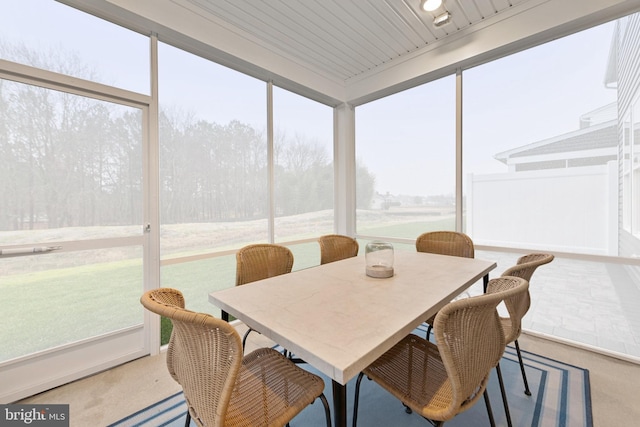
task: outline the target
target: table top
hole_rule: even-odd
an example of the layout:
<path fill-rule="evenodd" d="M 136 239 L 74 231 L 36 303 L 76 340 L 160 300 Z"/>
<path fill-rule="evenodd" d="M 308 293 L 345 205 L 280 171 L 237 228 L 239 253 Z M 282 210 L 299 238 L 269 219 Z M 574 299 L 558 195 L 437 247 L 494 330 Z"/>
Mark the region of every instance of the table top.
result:
<path fill-rule="evenodd" d="M 301 270 L 255 282 L 214 292 L 209 295 L 209 301 L 247 324 L 341 384 L 347 382 L 456 296 L 495 268 L 497 263 L 484 260 L 413 252 L 395 251 L 394 277 L 378 279 L 365 276 L 365 257 L 360 256 Z"/>

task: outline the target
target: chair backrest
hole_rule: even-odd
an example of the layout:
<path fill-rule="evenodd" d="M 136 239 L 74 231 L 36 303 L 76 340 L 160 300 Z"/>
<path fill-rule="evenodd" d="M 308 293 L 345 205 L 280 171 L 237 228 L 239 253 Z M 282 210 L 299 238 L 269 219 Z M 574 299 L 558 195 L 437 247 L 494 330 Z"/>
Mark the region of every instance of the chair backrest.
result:
<path fill-rule="evenodd" d="M 182 293 L 178 290 L 170 288 L 160 288 L 146 292 L 141 298 L 142 305 L 150 311 L 170 319 L 170 315 L 177 309 L 185 309 L 185 301 Z M 180 383 L 179 379 L 174 374 L 173 366 L 174 362 L 174 332 L 172 328 L 167 351 L 166 362 L 170 373 L 175 381 Z"/>
<path fill-rule="evenodd" d="M 530 282 L 533 274 L 538 267 L 551 262 L 554 258 L 552 254 L 538 253 L 532 253 L 519 258 L 516 265 L 509 268 L 502 273 L 501 277 L 518 277 Z M 531 302 L 530 293 L 526 292 L 522 296 L 505 300 L 505 305 L 508 311 L 511 322 L 511 331 L 505 331 L 507 338 L 507 343 L 512 342 L 520 336 L 521 332 L 521 323 L 522 319 L 529 310 Z M 487 292 L 493 292 L 501 290 L 495 284 L 487 286 Z"/>
<path fill-rule="evenodd" d="M 509 268 L 502 273 L 502 276 L 512 276 L 524 278 L 525 280 L 530 281 L 533 274 L 539 266 L 549 263 L 554 260 L 554 255 L 543 253 L 533 253 L 522 256 L 518 259 L 516 265 Z"/>
<path fill-rule="evenodd" d="M 349 236 L 343 235 L 331 234 L 321 236 L 318 240 L 320 246 L 321 256 L 320 264 L 324 264 L 348 258 L 357 256 L 359 249 L 359 245 L 356 239 Z"/>
<path fill-rule="evenodd" d="M 230 398 L 242 363 L 243 351 L 240 337 L 234 327 L 222 320 L 204 313 L 197 313 L 184 309 L 184 299 L 180 291 L 169 288 L 161 288 L 145 292 L 141 298 L 141 302 L 146 309 L 172 320 L 173 328 L 167 355 L 167 366 L 172 377 L 182 386 L 187 404 L 192 417 L 199 425 L 216 426 L 223 426 Z"/>
<path fill-rule="evenodd" d="M 287 247 L 274 244 L 253 244 L 241 248 L 236 254 L 236 286 L 291 272 L 293 266 L 294 258 L 292 253 Z"/>
<path fill-rule="evenodd" d="M 463 257 L 474 258 L 474 245 L 472 239 L 464 233 L 451 231 L 435 231 L 421 234 L 416 240 L 416 251 L 422 252 Z"/>
<path fill-rule="evenodd" d="M 510 277 L 494 279 L 503 282 L 503 291 L 453 301 L 441 309 L 436 316 L 434 323 L 434 332 L 439 352 L 451 384 L 453 398 L 442 419 L 449 419 L 459 412 L 462 405 L 477 400 L 484 391 L 491 371 L 499 362 L 505 350 L 506 342 L 496 307 L 503 299 L 512 298 L 527 291 L 529 282 L 520 278 Z"/>

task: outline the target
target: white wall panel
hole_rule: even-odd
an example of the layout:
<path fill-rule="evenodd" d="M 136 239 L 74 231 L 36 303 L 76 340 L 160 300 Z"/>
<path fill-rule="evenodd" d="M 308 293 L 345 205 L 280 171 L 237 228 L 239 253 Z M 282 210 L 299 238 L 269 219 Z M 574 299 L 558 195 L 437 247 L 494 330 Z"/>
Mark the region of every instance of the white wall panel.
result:
<path fill-rule="evenodd" d="M 467 230 L 477 244 L 491 246 L 539 248 L 553 251 L 599 255 L 611 255 L 609 220 L 610 193 L 616 191 L 615 185 L 611 186 L 610 169 L 606 165 L 568 169 L 469 176 L 468 181 Z"/>

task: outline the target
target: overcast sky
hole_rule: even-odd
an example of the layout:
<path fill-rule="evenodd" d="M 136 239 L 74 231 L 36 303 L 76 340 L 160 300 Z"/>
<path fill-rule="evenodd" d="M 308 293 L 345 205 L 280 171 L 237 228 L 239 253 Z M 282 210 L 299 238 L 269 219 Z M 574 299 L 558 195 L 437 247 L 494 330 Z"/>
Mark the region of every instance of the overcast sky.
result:
<path fill-rule="evenodd" d="M 581 115 L 616 100 L 616 91 L 604 87 L 603 80 L 614 24 L 610 23 L 468 70 L 464 72 L 464 134 L 465 172 L 482 173 L 505 172 L 506 168 L 492 157 L 497 153 L 575 130 Z M 453 189 L 455 127 L 454 80 L 453 76 L 356 108 L 358 156 L 377 177 L 378 191 L 414 195 L 449 194 Z M 149 93 L 148 39 L 141 35 L 122 31 L 114 25 L 77 11 L 51 0 L 3 1 L 3 12 L 0 16 L 0 40 L 10 43 L 25 43 L 28 47 L 42 51 L 76 52 L 89 67 L 98 70 L 103 82 L 139 92 Z M 266 121 L 266 92 L 265 83 L 167 46 L 160 46 L 160 93 L 162 105 L 193 112 L 197 117 L 222 124 L 237 118 L 262 130 Z M 281 90 L 275 90 L 276 129 L 289 134 L 300 133 L 330 149 L 332 145 L 332 109 Z"/>

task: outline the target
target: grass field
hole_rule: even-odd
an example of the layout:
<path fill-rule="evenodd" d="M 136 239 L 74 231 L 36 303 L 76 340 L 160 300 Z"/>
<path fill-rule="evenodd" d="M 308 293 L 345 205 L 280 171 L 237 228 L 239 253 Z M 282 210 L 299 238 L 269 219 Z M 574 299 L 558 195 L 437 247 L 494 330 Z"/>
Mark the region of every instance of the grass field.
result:
<path fill-rule="evenodd" d="M 35 257 L 24 257 L 0 259 L 0 292 L 2 292 L 5 321 L 0 331 L 0 362 L 121 329 L 141 324 L 143 317 L 143 309 L 139 302 L 143 287 L 143 280 L 140 249 L 117 248 L 112 250 L 52 253 Z M 208 302 L 208 293 L 233 286 L 235 281 L 235 255 L 226 255 L 212 258 L 161 267 L 161 286 L 179 288 L 184 294 L 188 309 L 219 315 L 219 310 Z M 233 239 L 251 232 L 235 224 L 224 223 L 207 225 L 197 224 L 168 227 L 170 251 L 174 256 L 203 251 L 207 246 L 209 252 L 233 247 Z M 439 218 L 403 214 L 395 216 L 393 212 L 378 212 L 374 214 L 368 213 L 360 232 L 364 234 L 401 238 L 415 238 L 422 232 L 439 229 L 453 229 L 453 218 Z M 320 256 L 318 244 L 314 242 L 291 246 L 295 259 L 294 270 L 318 265 Z M 321 223 L 324 230 L 332 212 L 303 221 L 306 230 L 297 233 L 290 224 L 286 239 L 308 238 L 310 221 Z M 4 243 L 36 241 L 32 232 L 24 231 L 25 236 L 13 231 L 9 242 L 6 233 L 0 240 Z M 60 240 L 83 239 L 86 233 L 96 238 L 97 229 L 93 228 L 89 230 L 73 229 L 74 236 L 56 237 Z M 162 330 L 162 341 L 167 343 L 171 324 L 164 320 Z M 262 222 L 251 222 L 246 228 L 263 227 Z M 224 247 L 216 246 L 216 242 L 225 243 Z M 46 234 L 52 234 L 52 230 L 45 230 Z"/>

